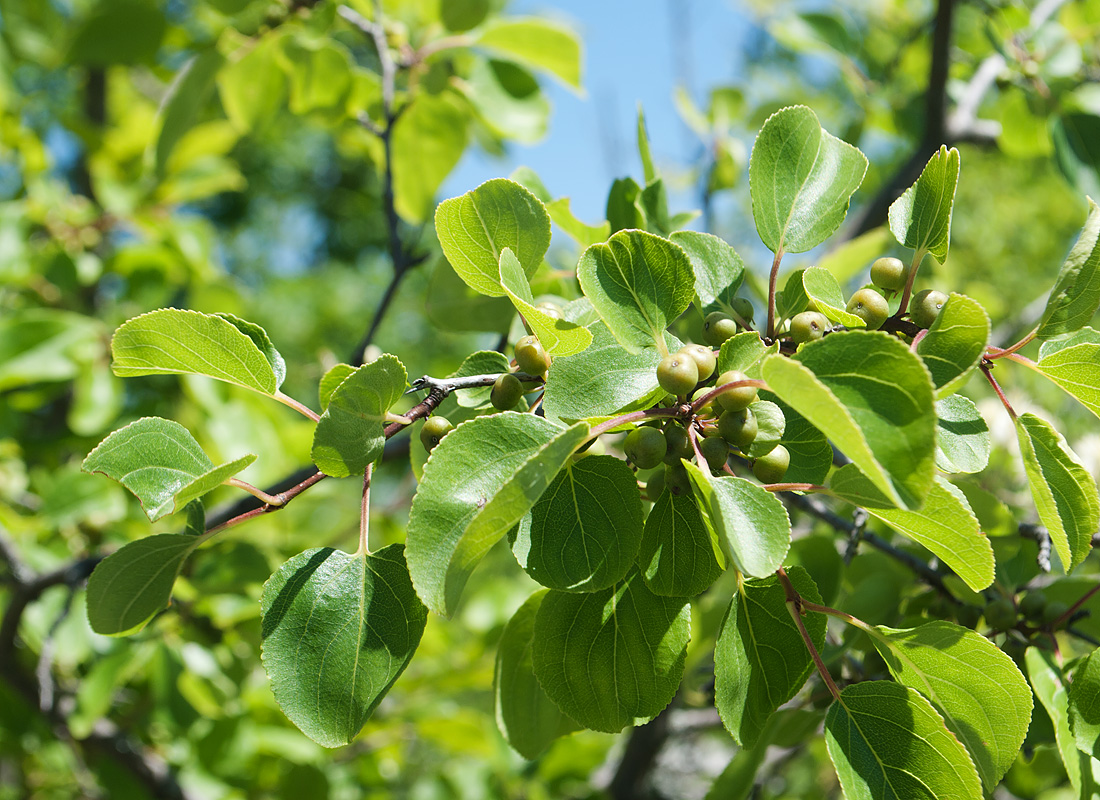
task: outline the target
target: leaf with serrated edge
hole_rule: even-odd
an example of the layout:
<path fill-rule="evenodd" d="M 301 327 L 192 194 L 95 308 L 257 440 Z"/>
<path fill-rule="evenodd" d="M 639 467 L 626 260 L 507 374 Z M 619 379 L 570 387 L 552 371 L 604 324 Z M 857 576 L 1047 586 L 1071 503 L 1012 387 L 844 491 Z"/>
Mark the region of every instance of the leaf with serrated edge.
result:
<path fill-rule="evenodd" d="M 444 254 L 456 272 L 468 286 L 481 294 L 493 297 L 504 296 L 505 292 L 500 283 L 499 263 L 502 250 L 508 247 L 519 261 L 526 276 L 530 277 L 541 264 L 551 239 L 550 218 L 541 202 L 523 186 L 506 179 L 493 179 L 458 197 L 445 200 L 436 208 L 435 219 L 437 234 Z"/>
<path fill-rule="evenodd" d="M 765 578 L 739 582 L 719 632 L 714 654 L 715 670 L 715 705 L 726 728 L 737 742 L 747 748 L 755 744 L 773 712 L 793 697 L 803 685 L 813 669 L 813 662 L 805 643 L 787 608 L 785 590 L 776 575 Z M 820 605 L 821 599 L 814 582 L 802 567 L 791 567 L 787 570 L 790 581 L 799 595 Z M 826 630 L 826 615 L 808 611 L 803 620 L 816 649 L 823 650 Z"/>
<path fill-rule="evenodd" d="M 1068 689 L 1068 711 L 1069 723 L 1077 748 L 1092 757 L 1100 756 L 1100 654 L 1100 650 L 1094 650 L 1077 665 Z"/>
<path fill-rule="evenodd" d="M 1042 357 L 1033 368 L 1039 373 L 1056 384 L 1100 418 L 1100 344 L 1088 342 L 1061 348 Z"/>
<path fill-rule="evenodd" d="M 266 581 L 261 599 L 262 625 L 262 659 L 280 708 L 302 732 L 323 746 L 336 747 L 350 743 L 411 660 L 425 627 L 427 615 L 409 580 L 401 545 L 395 544 L 371 554 L 350 555 L 330 548 L 312 548 L 290 559 Z"/>
<path fill-rule="evenodd" d="M 575 730 L 579 727 L 553 703 L 539 685 L 534 674 L 531 649 L 535 618 L 547 590 L 537 591 L 518 609 L 505 626 L 498 645 L 494 674 L 495 713 L 498 729 L 511 746 L 526 759 L 535 759 L 556 738 Z"/>
<path fill-rule="evenodd" d="M 167 308 L 150 312 L 129 320 L 116 330 L 111 343 L 113 372 L 121 377 L 161 374 L 200 374 L 270 395 L 277 391 L 278 383 L 272 364 L 251 338 L 226 319 L 193 311 Z"/>
<path fill-rule="evenodd" d="M 507 356 L 497 351 L 476 351 L 466 357 L 455 372 L 447 377 L 456 378 L 488 374 L 498 374 L 509 371 L 510 363 Z M 485 406 L 490 403 L 492 386 L 487 386 L 457 390 L 451 395 L 455 400 L 458 406 L 465 408 L 476 408 Z"/>
<path fill-rule="evenodd" d="M 947 728 L 944 721 L 927 700 L 913 689 L 888 681 L 868 681 L 846 686 L 827 712 L 825 724 L 826 745 L 846 798 L 850 800 L 899 800 L 903 798 L 932 798 L 947 800 L 982 797 L 981 781 L 965 748 Z"/>
<path fill-rule="evenodd" d="M 935 472 L 935 418 L 932 385 L 927 371 L 920 359 L 898 340 L 881 332 L 852 331 L 832 334 L 803 348 L 792 358 L 771 355 L 762 365 L 762 376 L 776 395 L 832 440 L 895 505 L 902 508 L 919 508 L 932 485 Z"/>
<path fill-rule="evenodd" d="M 635 353 L 646 347 L 664 347 L 664 331 L 692 302 L 694 295 L 694 275 L 690 260 L 682 248 L 663 238 L 638 230 L 625 230 L 615 234 L 606 243 L 591 245 L 582 255 L 577 267 L 577 274 L 582 290 L 615 338 L 628 352 Z"/>
<path fill-rule="evenodd" d="M 743 279 L 745 268 L 743 261 L 733 248 L 717 236 L 693 231 L 678 231 L 670 235 L 670 240 L 681 247 L 690 259 L 695 278 L 695 301 L 699 309 L 703 310 L 719 299 L 728 302 L 732 300 Z"/>
<path fill-rule="evenodd" d="M 551 590 L 543 600 L 536 617 L 532 647 L 534 672 L 544 691 L 564 713 L 586 728 L 614 733 L 627 726 L 650 720 L 671 702 L 683 675 L 690 632 L 690 607 L 686 599 L 653 596 L 635 570 L 618 585 L 593 593 L 567 593 Z"/>
<path fill-rule="evenodd" d="M 606 588 L 621 580 L 632 567 L 641 541 L 643 525 L 642 507 L 637 481 L 632 470 L 619 457 L 591 455 L 564 466 L 531 510 L 531 527 L 521 529 L 512 550 L 526 572 L 543 586 L 564 591 L 593 591 Z"/>
<path fill-rule="evenodd" d="M 1100 344 L 1100 332 L 1090 327 L 1085 327 L 1070 334 L 1055 338 L 1042 341 L 1039 350 L 1039 361 L 1045 360 L 1048 356 L 1067 348 L 1082 344 Z"/>
<path fill-rule="evenodd" d="M 986 638 L 973 631 L 945 621 L 936 621 L 910 629 L 894 629 L 878 625 L 867 632 L 896 680 L 924 695 L 943 716 L 948 727 L 968 749 L 987 790 L 992 791 L 1016 758 L 1029 727 L 1032 707 L 1032 695 L 1026 681 L 1012 660 Z"/>
<path fill-rule="evenodd" d="M 83 461 L 81 470 L 91 473 L 99 472 L 119 482 L 136 496 L 151 521 L 182 509 L 187 503 L 210 491 L 255 461 L 256 456 L 251 454 L 216 467 L 186 428 L 176 422 L 156 417 L 144 417 L 110 434 Z"/>
<path fill-rule="evenodd" d="M 897 241 L 903 246 L 921 253 L 930 252 L 941 264 L 945 261 L 949 247 L 951 220 L 960 167 L 960 155 L 956 149 L 941 146 L 938 152 L 932 156 L 916 182 L 889 207 L 889 226 Z"/>
<path fill-rule="evenodd" d="M 684 461 L 693 486 L 693 493 L 698 502 L 704 519 L 716 537 L 724 554 L 740 572 L 753 577 L 764 577 L 773 573 L 780 567 L 790 545 L 790 521 L 783 503 L 771 493 L 749 480 L 730 476 L 712 477 L 708 471 Z"/>
<path fill-rule="evenodd" d="M 995 561 L 992 547 L 961 492 L 947 481 L 937 480 L 928 494 L 924 505 L 918 510 L 905 510 L 892 507 L 888 500 L 853 463 L 836 470 L 830 481 L 830 491 L 839 498 L 858 506 L 909 538 L 927 548 L 958 574 L 973 590 L 978 591 L 990 585 L 994 577 Z"/>
<path fill-rule="evenodd" d="M 420 484 L 410 510 L 406 556 L 417 593 L 434 612 L 451 617 L 470 573 L 487 551 L 531 508 L 565 462 L 587 436 L 588 426 L 582 423 L 569 428 L 530 414 L 508 412 L 475 418 L 456 427 L 435 447 L 424 468 Z"/>
<path fill-rule="evenodd" d="M 637 562 L 646 584 L 654 594 L 662 596 L 694 597 L 704 591 L 720 576 L 723 571 L 717 560 L 710 534 L 692 494 L 674 495 L 666 488 L 656 500 L 646 520 Z"/>
<path fill-rule="evenodd" d="M 407 375 L 404 367 L 396 357 L 385 353 L 377 359 L 361 366 L 345 378 L 333 392 L 328 404 L 315 429 L 311 454 L 315 464 L 327 475 L 334 477 L 345 477 L 363 472 L 366 466 L 380 457 L 385 444 L 384 428 L 387 411 L 403 394 L 407 385 Z"/>
<path fill-rule="evenodd" d="M 500 283 L 518 311 L 524 318 L 547 352 L 553 356 L 567 356 L 581 352 L 592 343 L 592 334 L 588 329 L 566 320 L 551 317 L 536 307 L 528 280 L 519 261 L 509 248 L 504 248 L 501 254 L 499 267 Z"/>
<path fill-rule="evenodd" d="M 757 230 L 764 244 L 773 252 L 803 253 L 826 240 L 840 225 L 846 215 L 851 196 L 862 182 L 868 165 L 867 159 L 859 150 L 823 130 L 814 112 L 805 106 L 794 106 L 779 110 L 766 120 L 754 143 L 750 158 L 749 177 L 753 214 Z"/>
<path fill-rule="evenodd" d="M 333 393 L 344 380 L 354 372 L 357 368 L 345 363 L 338 363 L 332 367 L 322 376 L 318 390 L 319 402 L 322 412 L 326 409 Z"/>
<path fill-rule="evenodd" d="M 991 447 L 989 429 L 972 400 L 960 395 L 950 395 L 936 401 L 937 426 L 937 443 L 936 464 L 941 470 L 951 473 L 974 473 L 982 471 L 988 463 Z"/>
<path fill-rule="evenodd" d="M 282 384 L 286 376 L 286 366 L 285 361 L 272 342 L 265 330 L 257 324 L 237 317 L 229 313 L 217 312 L 213 316 L 219 317 L 229 322 L 244 334 L 249 337 L 269 362 L 275 375 L 276 389 Z"/>
<path fill-rule="evenodd" d="M 726 371 L 737 370 L 745 373 L 750 379 L 761 379 L 761 365 L 766 356 L 779 353 L 779 345 L 777 341 L 770 346 L 765 345 L 756 331 L 745 331 L 734 335 L 723 343 L 717 357 L 716 374 L 720 375 Z"/>
<path fill-rule="evenodd" d="M 1018 440 L 1029 485 L 1040 521 L 1048 530 L 1053 545 L 1067 572 L 1083 560 L 1091 549 L 1091 538 L 1100 524 L 1100 500 L 1095 482 L 1063 437 L 1047 422 L 1032 414 L 1023 414 L 1016 419 Z"/>
<path fill-rule="evenodd" d="M 1100 207 L 1088 197 L 1089 213 L 1081 233 L 1062 266 L 1038 327 L 1037 338 L 1045 339 L 1077 331 L 1089 322 L 1100 305 Z"/>
<path fill-rule="evenodd" d="M 988 315 L 980 304 L 968 297 L 953 292 L 925 336 L 917 346 L 917 354 L 923 359 L 931 374 L 938 400 L 947 397 L 960 389 L 983 358 L 990 334 L 990 323 Z"/>
<path fill-rule="evenodd" d="M 87 587 L 87 612 L 90 625 L 96 633 L 111 636 L 129 635 L 143 628 L 149 620 L 169 604 L 172 588 L 184 562 L 193 550 L 206 538 L 189 534 L 156 534 L 127 544 L 101 561 L 90 576 Z"/>
<path fill-rule="evenodd" d="M 1061 669 L 1055 662 L 1055 655 L 1035 647 L 1030 647 L 1026 650 L 1024 659 L 1029 681 L 1036 696 L 1046 711 L 1054 728 L 1057 747 L 1076 796 L 1080 798 L 1095 798 L 1100 791 L 1100 760 L 1093 758 L 1076 747 L 1076 742 L 1070 727 L 1066 683 Z"/>

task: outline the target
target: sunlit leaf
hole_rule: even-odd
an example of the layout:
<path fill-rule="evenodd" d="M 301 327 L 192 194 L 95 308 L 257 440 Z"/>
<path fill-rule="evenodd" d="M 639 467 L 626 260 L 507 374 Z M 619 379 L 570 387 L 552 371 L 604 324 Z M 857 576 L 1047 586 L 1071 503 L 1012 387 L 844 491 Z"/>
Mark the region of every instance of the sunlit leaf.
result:
<path fill-rule="evenodd" d="M 897 241 L 904 246 L 920 253 L 929 252 L 942 264 L 948 255 L 951 220 L 960 167 L 960 157 L 958 149 L 941 146 L 938 152 L 931 157 L 917 181 L 889 207 L 889 226 Z"/>

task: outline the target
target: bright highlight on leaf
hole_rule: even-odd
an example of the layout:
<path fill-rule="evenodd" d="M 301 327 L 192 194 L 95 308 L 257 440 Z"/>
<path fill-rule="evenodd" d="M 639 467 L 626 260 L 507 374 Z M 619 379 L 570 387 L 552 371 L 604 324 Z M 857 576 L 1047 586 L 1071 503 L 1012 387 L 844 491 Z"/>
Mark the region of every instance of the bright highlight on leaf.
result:
<path fill-rule="evenodd" d="M 899 244 L 922 254 L 929 252 L 942 264 L 946 259 L 949 247 L 951 220 L 960 167 L 960 157 L 958 149 L 941 146 L 928 162 L 917 181 L 889 207 L 889 227 Z"/>
<path fill-rule="evenodd" d="M 584 351 L 592 341 L 592 334 L 588 329 L 567 320 L 550 317 L 534 305 L 534 300 L 528 280 L 519 261 L 508 247 L 501 252 L 499 268 L 500 284 L 550 356 L 568 356 Z"/>

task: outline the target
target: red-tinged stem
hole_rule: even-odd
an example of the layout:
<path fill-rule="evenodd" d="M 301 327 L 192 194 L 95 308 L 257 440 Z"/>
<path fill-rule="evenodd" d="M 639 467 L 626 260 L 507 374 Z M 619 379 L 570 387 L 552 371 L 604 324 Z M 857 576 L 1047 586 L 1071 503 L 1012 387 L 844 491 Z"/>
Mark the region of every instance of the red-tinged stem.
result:
<path fill-rule="evenodd" d="M 754 386 L 760 389 L 769 390 L 767 383 L 761 380 L 748 379 L 744 380 L 734 381 L 717 386 L 713 389 L 693 402 L 691 406 L 692 413 L 696 413 L 715 398 L 721 394 L 734 389 L 746 386 Z"/>
<path fill-rule="evenodd" d="M 912 352 L 916 353 L 920 342 L 928 335 L 928 329 L 921 329 L 913 338 L 910 347 Z"/>
<path fill-rule="evenodd" d="M 1016 343 L 1007 348 L 1001 348 L 991 347 L 987 348 L 987 357 L 991 360 L 1009 356 L 1021 349 L 1035 339 L 1039 329 L 1038 326 L 1029 332 L 1026 336 Z"/>
<path fill-rule="evenodd" d="M 1053 623 L 1052 628 L 1056 629 L 1060 627 L 1080 608 L 1094 595 L 1100 590 L 1100 582 L 1091 588 L 1064 613 Z"/>
<path fill-rule="evenodd" d="M 698 437 L 693 425 L 689 426 L 687 430 L 688 436 L 697 460 L 697 464 L 701 467 L 707 463 L 701 453 L 698 443 Z"/>
<path fill-rule="evenodd" d="M 809 483 L 774 483 L 772 484 L 764 484 L 762 488 L 770 492 L 791 491 L 814 492 L 829 492 L 825 486 Z"/>
<path fill-rule="evenodd" d="M 295 410 L 315 422 L 319 420 L 319 415 L 314 412 L 303 404 L 280 391 L 276 391 L 273 396 L 274 399 Z"/>
<path fill-rule="evenodd" d="M 268 504 L 235 516 L 223 523 L 210 529 L 205 534 L 209 536 L 244 522 L 281 509 L 297 496 L 314 485 L 327 477 L 323 472 L 318 471 L 292 488 L 273 497 L 275 504 Z"/>
<path fill-rule="evenodd" d="M 775 299 L 779 266 L 785 251 L 780 247 L 775 253 L 769 277 L 768 312 L 766 334 L 768 339 L 774 339 L 775 329 L 776 304 Z"/>
<path fill-rule="evenodd" d="M 277 496 L 269 494 L 251 484 L 237 478 L 232 477 L 223 482 L 227 485 L 239 488 L 250 494 L 268 505 L 277 506 L 284 504 Z"/>
<path fill-rule="evenodd" d="M 661 417 L 677 417 L 683 413 L 679 406 L 665 408 L 657 408 L 627 413 L 610 419 L 592 428 L 586 441 L 596 438 L 606 432 L 624 424 L 650 418 Z"/>
<path fill-rule="evenodd" d="M 840 692 L 822 659 L 808 632 L 802 619 L 803 609 L 809 607 L 794 588 L 789 579 L 784 569 L 781 567 L 776 573 L 785 591 L 787 608 L 796 625 L 822 679 L 835 699 L 840 701 Z"/>
<path fill-rule="evenodd" d="M 1014 421 L 1017 419 L 1017 415 L 995 378 L 993 376 L 989 365 L 983 363 L 980 368 L 987 380 L 991 385 L 1009 414 Z"/>

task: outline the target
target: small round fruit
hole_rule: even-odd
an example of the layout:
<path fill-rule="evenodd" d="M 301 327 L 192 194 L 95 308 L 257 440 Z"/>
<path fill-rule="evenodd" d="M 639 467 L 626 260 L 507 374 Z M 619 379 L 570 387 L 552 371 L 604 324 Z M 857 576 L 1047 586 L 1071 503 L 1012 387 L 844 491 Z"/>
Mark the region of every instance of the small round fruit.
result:
<path fill-rule="evenodd" d="M 874 285 L 888 291 L 900 291 L 904 288 L 908 275 L 908 268 L 900 259 L 893 257 L 883 257 L 876 260 L 871 266 L 870 273 L 871 280 Z"/>
<path fill-rule="evenodd" d="M 667 447 L 666 455 L 663 460 L 666 464 L 678 465 L 681 459 L 690 459 L 694 452 L 685 429 L 677 424 L 670 424 L 664 431 Z"/>
<path fill-rule="evenodd" d="M 1017 622 L 1017 613 L 1014 604 L 1007 598 L 998 598 L 988 603 L 984 610 L 984 615 L 987 625 L 994 630 L 1006 630 L 1015 626 Z"/>
<path fill-rule="evenodd" d="M 821 338 L 830 325 L 829 321 L 821 312 L 811 311 L 806 311 L 798 314 L 793 317 L 790 324 L 790 331 L 793 341 L 798 344 L 817 340 Z"/>
<path fill-rule="evenodd" d="M 550 366 L 551 360 L 537 336 L 529 335 L 518 340 L 515 346 L 515 358 L 520 370 L 531 375 L 543 375 Z"/>
<path fill-rule="evenodd" d="M 716 401 L 713 399 L 704 405 L 699 407 L 697 413 L 702 416 L 712 415 L 716 413 L 720 413 L 720 409 L 716 409 Z M 690 400 L 693 404 L 698 401 L 703 397 L 712 391 L 714 387 L 708 386 L 703 386 L 696 390 L 691 396 Z"/>
<path fill-rule="evenodd" d="M 670 394 L 678 396 L 684 396 L 690 393 L 699 381 L 698 369 L 693 358 L 683 353 L 674 353 L 664 358 L 658 365 L 656 370 L 658 382 L 662 389 Z"/>
<path fill-rule="evenodd" d="M 682 463 L 667 466 L 665 477 L 665 485 L 676 497 L 691 493 L 691 482 L 686 469 Z"/>
<path fill-rule="evenodd" d="M 1029 592 L 1019 601 L 1019 610 L 1028 620 L 1038 620 L 1042 619 L 1044 610 L 1047 604 L 1047 599 L 1044 592 L 1040 590 L 1034 590 Z"/>
<path fill-rule="evenodd" d="M 650 469 L 660 464 L 667 452 L 667 444 L 664 436 L 660 430 L 652 427 L 640 427 L 630 432 L 624 441 L 623 448 L 629 460 L 640 469 Z"/>
<path fill-rule="evenodd" d="M 516 376 L 511 373 L 503 373 L 496 380 L 492 388 L 490 397 L 491 405 L 500 410 L 508 410 L 514 408 L 524 394 L 524 389 L 522 384 Z"/>
<path fill-rule="evenodd" d="M 729 455 L 729 444 L 721 437 L 709 437 L 703 439 L 700 443 L 700 452 L 703 457 L 711 469 L 718 470 L 722 468 L 727 462 Z"/>
<path fill-rule="evenodd" d="M 751 302 L 747 298 L 738 297 L 731 302 L 731 306 L 735 314 L 739 316 L 745 323 L 751 323 L 754 316 L 754 308 Z"/>
<path fill-rule="evenodd" d="M 786 473 L 790 462 L 790 456 L 788 450 L 782 445 L 777 445 L 773 450 L 755 460 L 752 469 L 754 474 L 763 484 L 771 484 L 780 482 Z"/>
<path fill-rule="evenodd" d="M 744 451 L 752 444 L 758 433 L 758 421 L 751 409 L 746 408 L 736 411 L 728 411 L 722 414 L 718 422 L 719 432 L 723 439 Z"/>
<path fill-rule="evenodd" d="M 879 292 L 869 288 L 863 288 L 854 293 L 847 304 L 847 311 L 864 320 L 868 330 L 877 330 L 889 316 L 889 309 L 887 301 Z"/>
<path fill-rule="evenodd" d="M 439 416 L 431 416 L 425 422 L 420 431 L 420 440 L 425 448 L 429 453 L 434 448 L 445 435 L 455 428 L 445 417 Z"/>
<path fill-rule="evenodd" d="M 914 295 L 909 311 L 911 321 L 921 328 L 930 328 L 949 298 L 946 294 L 935 290 L 927 289 Z"/>
<path fill-rule="evenodd" d="M 737 323 L 732 317 L 722 311 L 715 311 L 706 316 L 703 327 L 703 337 L 707 344 L 717 347 L 737 333 Z"/>
<path fill-rule="evenodd" d="M 666 469 L 662 466 L 655 471 L 649 478 L 646 485 L 646 495 L 648 500 L 655 502 L 664 490 L 666 482 Z"/>
<path fill-rule="evenodd" d="M 703 381 L 710 377 L 714 372 L 716 365 L 716 356 L 709 346 L 698 344 L 687 344 L 676 355 L 685 355 L 691 358 L 695 363 L 697 368 L 698 380 Z"/>
<path fill-rule="evenodd" d="M 1051 626 L 1057 621 L 1069 610 L 1069 606 L 1065 602 L 1059 601 L 1051 601 L 1045 607 L 1042 614 L 1042 620 L 1044 625 Z"/>
<path fill-rule="evenodd" d="M 719 406 L 725 411 L 735 411 L 745 408 L 757 399 L 758 389 L 754 386 L 740 386 L 728 390 L 718 395 L 717 400 Z M 748 380 L 748 376 L 743 372 L 736 370 L 730 370 L 721 374 L 716 382 L 716 386 L 722 386 L 729 383 Z"/>

